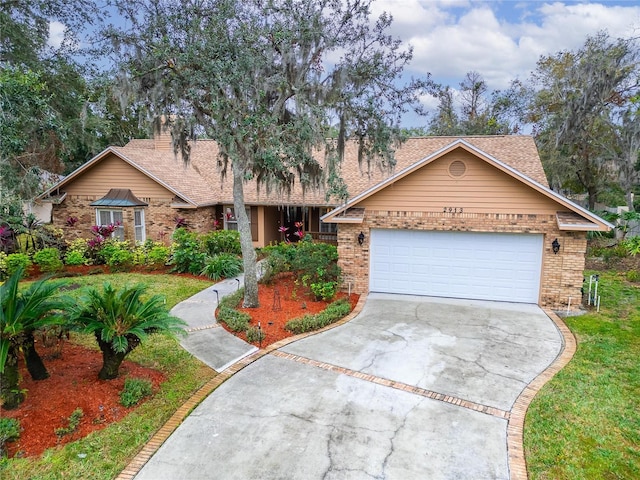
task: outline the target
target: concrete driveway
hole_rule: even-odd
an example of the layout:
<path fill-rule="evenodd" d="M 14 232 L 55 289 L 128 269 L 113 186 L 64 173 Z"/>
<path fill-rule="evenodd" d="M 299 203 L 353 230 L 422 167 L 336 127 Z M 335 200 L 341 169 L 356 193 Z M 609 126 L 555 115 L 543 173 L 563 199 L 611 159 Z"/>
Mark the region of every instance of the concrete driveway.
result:
<path fill-rule="evenodd" d="M 195 409 L 136 476 L 137 480 L 188 479 L 403 479 L 509 479 L 507 452 L 507 417 L 519 393 L 558 356 L 562 348 L 562 338 L 554 324 L 537 306 L 531 305 L 371 294 L 361 314 L 346 325 L 297 341 L 254 362 L 224 383 Z"/>

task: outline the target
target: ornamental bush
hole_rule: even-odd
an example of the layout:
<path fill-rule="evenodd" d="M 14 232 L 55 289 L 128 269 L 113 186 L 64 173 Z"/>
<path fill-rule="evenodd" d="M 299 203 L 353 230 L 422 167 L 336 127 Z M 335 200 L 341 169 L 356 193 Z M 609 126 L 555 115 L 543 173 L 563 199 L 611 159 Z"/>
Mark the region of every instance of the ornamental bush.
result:
<path fill-rule="evenodd" d="M 96 259 L 99 264 L 105 264 L 110 266 L 114 265 L 117 266 L 119 265 L 128 258 L 130 258 L 130 262 L 133 263 L 133 257 L 131 245 L 128 241 L 122 241 L 110 238 L 102 242 L 97 249 L 96 254 Z M 122 254 L 122 252 L 126 252 L 131 255 Z M 116 259 L 112 259 L 115 255 Z"/>
<path fill-rule="evenodd" d="M 13 274 L 20 269 L 24 270 L 23 276 L 26 276 L 28 268 L 32 266 L 32 262 L 28 254 L 18 253 L 14 253 L 8 255 L 6 259 L 6 276 L 9 277 Z"/>
<path fill-rule="evenodd" d="M 82 265 L 87 264 L 88 260 L 81 252 L 73 250 L 75 251 L 68 251 L 65 257 L 65 261 L 66 265 L 76 266 L 77 265 Z"/>
<path fill-rule="evenodd" d="M 179 228 L 174 231 L 172 248 L 173 254 L 172 259 L 173 271 L 198 275 L 201 273 L 205 266 L 207 255 L 196 233 L 190 232 L 183 228 Z"/>
<path fill-rule="evenodd" d="M 120 249 L 115 249 L 109 256 L 106 264 L 114 271 L 126 271 L 130 270 L 133 266 L 134 262 L 134 256 L 132 252 L 128 250 Z"/>
<path fill-rule="evenodd" d="M 56 248 L 51 247 L 40 250 L 34 254 L 33 259 L 34 263 L 38 265 L 42 272 L 51 273 L 62 270 L 64 265 L 60 257 L 60 251 Z"/>
<path fill-rule="evenodd" d="M 298 334 L 320 329 L 342 318 L 350 312 L 351 308 L 349 303 L 345 299 L 341 299 L 329 304 L 324 311 L 314 315 L 308 314 L 296 319 L 291 320 L 285 324 L 285 328 L 295 334 Z"/>
<path fill-rule="evenodd" d="M 242 259 L 235 254 L 225 253 L 221 253 L 207 258 L 205 266 L 200 274 L 205 276 L 212 280 L 216 281 L 222 278 L 228 278 L 233 277 L 242 272 Z"/>
<path fill-rule="evenodd" d="M 232 230 L 215 230 L 201 236 L 201 239 L 204 249 L 209 256 L 213 256 L 222 253 L 232 254 L 238 256 L 242 255 L 240 240 L 240 235 L 238 231 Z"/>

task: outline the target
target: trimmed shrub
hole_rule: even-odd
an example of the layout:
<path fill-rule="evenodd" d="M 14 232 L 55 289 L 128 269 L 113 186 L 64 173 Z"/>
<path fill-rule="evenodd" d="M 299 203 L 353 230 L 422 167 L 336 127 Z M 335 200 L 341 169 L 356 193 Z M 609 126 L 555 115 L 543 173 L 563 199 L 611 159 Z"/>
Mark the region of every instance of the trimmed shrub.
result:
<path fill-rule="evenodd" d="M 338 282 L 322 282 L 318 283 L 311 283 L 310 288 L 317 300 L 320 299 L 327 301 L 331 299 L 336 295 L 338 286 Z"/>
<path fill-rule="evenodd" d="M 108 239 L 102 242 L 96 254 L 96 258 L 99 263 L 111 266 L 113 265 L 117 266 L 121 264 L 126 258 L 130 258 L 130 262 L 133 263 L 133 256 L 131 247 L 128 241 L 121 241 L 114 239 Z M 126 252 L 130 254 L 130 256 L 124 255 L 120 252 Z M 115 259 L 111 258 L 115 256 Z"/>
<path fill-rule="evenodd" d="M 120 395 L 120 403 L 125 407 L 130 407 L 136 405 L 144 398 L 152 395 L 152 384 L 150 380 L 138 378 L 127 378 L 125 381 L 124 388 Z"/>
<path fill-rule="evenodd" d="M 199 274 L 206 276 L 212 280 L 216 281 L 222 278 L 228 278 L 233 277 L 242 272 L 242 259 L 233 254 L 227 253 L 221 253 L 207 258 L 205 266 Z"/>
<path fill-rule="evenodd" d="M 117 271 L 126 271 L 131 269 L 134 263 L 134 257 L 133 253 L 128 250 L 124 250 L 116 249 L 110 255 L 106 263 L 112 270 Z"/>
<path fill-rule="evenodd" d="M 247 337 L 247 341 L 251 343 L 263 341 L 266 336 L 263 330 L 258 328 L 257 326 L 249 326 L 246 332 Z"/>
<path fill-rule="evenodd" d="M 309 314 L 299 318 L 291 320 L 285 325 L 285 328 L 295 334 L 303 333 L 320 329 L 342 318 L 350 312 L 351 308 L 349 303 L 345 300 L 341 299 L 328 305 L 324 311 L 314 315 Z"/>
<path fill-rule="evenodd" d="M 68 251 L 65 257 L 65 263 L 70 266 L 83 265 L 89 261 L 81 252 L 77 251 Z"/>
<path fill-rule="evenodd" d="M 14 253 L 8 255 L 6 261 L 6 274 L 8 278 L 21 268 L 25 269 L 24 270 L 24 276 L 26 276 L 28 268 L 32 266 L 32 262 L 29 255 L 21 253 Z"/>
<path fill-rule="evenodd" d="M 250 318 L 248 314 L 227 306 L 221 305 L 218 311 L 218 321 L 225 323 L 232 331 L 239 332 L 247 330 L 249 326 Z"/>
<path fill-rule="evenodd" d="M 58 249 L 50 247 L 51 248 L 46 248 L 39 251 L 34 254 L 33 259 L 34 263 L 38 265 L 43 272 L 51 273 L 56 272 L 62 270 L 64 265 L 60 258 L 60 253 Z"/>
<path fill-rule="evenodd" d="M 170 253 L 170 248 L 160 243 L 154 244 L 148 252 L 145 264 L 150 267 L 155 268 L 160 268 L 164 267 L 167 263 L 169 259 Z"/>
<path fill-rule="evenodd" d="M 179 228 L 174 231 L 173 238 L 174 242 L 173 247 L 173 252 L 172 263 L 174 266 L 173 270 L 182 273 L 189 273 L 199 275 L 205 267 L 206 255 L 205 251 L 198 238 L 198 235 L 183 228 Z"/>
<path fill-rule="evenodd" d="M 239 257 L 242 253 L 241 251 L 240 236 L 239 232 L 234 230 L 218 230 L 216 231 L 212 231 L 202 236 L 202 243 L 206 252 L 209 256 L 214 256 L 218 254 L 225 253 L 232 254 Z"/>

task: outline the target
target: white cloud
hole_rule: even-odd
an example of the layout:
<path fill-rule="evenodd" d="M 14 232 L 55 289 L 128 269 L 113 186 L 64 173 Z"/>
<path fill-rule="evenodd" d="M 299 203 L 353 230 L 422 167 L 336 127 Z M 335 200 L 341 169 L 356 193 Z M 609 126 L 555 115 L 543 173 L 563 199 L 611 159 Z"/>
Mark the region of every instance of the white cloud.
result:
<path fill-rule="evenodd" d="M 50 46 L 56 49 L 60 48 L 64 40 L 66 27 L 63 23 L 57 21 L 49 22 L 49 37 L 47 43 Z"/>
<path fill-rule="evenodd" d="M 416 75 L 431 73 L 435 81 L 457 87 L 467 72 L 474 70 L 484 77 L 490 90 L 505 88 L 515 78 L 527 78 L 541 55 L 552 55 L 560 51 L 575 49 L 583 44 L 587 36 L 606 29 L 612 37 L 627 37 L 640 34 L 640 5 L 634 2 L 603 0 L 599 2 L 554 2 L 524 1 L 518 2 L 500 1 L 450 0 L 382 0 L 373 4 L 372 13 L 377 15 L 384 11 L 390 12 L 395 18 L 391 33 L 414 46 L 414 58 L 410 66 L 411 74 Z M 425 106 L 432 107 L 432 101 L 425 99 Z"/>

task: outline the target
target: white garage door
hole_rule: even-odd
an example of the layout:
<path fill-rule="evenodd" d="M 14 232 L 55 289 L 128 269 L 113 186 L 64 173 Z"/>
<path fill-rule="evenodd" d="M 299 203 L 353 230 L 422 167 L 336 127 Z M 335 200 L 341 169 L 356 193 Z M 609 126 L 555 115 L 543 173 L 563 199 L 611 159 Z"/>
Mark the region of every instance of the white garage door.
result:
<path fill-rule="evenodd" d="M 543 235 L 393 230 L 371 230 L 370 292 L 379 292 L 530 303 L 537 303 L 539 294 Z"/>

